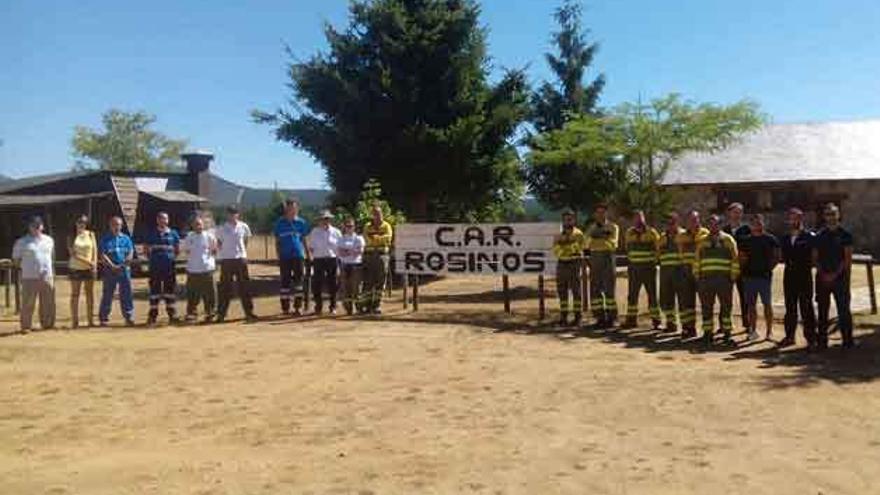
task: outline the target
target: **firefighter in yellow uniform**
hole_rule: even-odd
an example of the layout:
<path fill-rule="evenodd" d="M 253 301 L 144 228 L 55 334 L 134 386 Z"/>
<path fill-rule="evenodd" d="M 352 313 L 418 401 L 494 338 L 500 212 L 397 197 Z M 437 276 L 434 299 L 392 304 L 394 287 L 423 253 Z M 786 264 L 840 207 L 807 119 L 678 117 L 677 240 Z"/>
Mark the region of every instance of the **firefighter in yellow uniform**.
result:
<path fill-rule="evenodd" d="M 685 285 L 684 281 L 686 274 L 679 246 L 679 241 L 685 230 L 680 227 L 679 215 L 674 212 L 668 216 L 665 229 L 660 236 L 658 244 L 658 257 L 660 268 L 660 284 L 659 301 L 661 310 L 666 321 L 665 332 L 674 333 L 678 331 L 678 311 L 683 309 L 684 293 Z"/>
<path fill-rule="evenodd" d="M 695 254 L 697 245 L 703 238 L 709 234 L 708 230 L 701 226 L 700 214 L 696 211 L 692 211 L 688 216 L 686 230 L 678 236 L 678 244 L 684 272 L 681 281 L 680 317 L 683 330 L 682 338 L 692 338 L 696 336 L 696 315 L 697 281 L 696 272 L 694 268 Z"/>
<path fill-rule="evenodd" d="M 596 322 L 596 328 L 609 328 L 614 326 L 617 315 L 617 305 L 615 300 L 616 272 L 615 254 L 619 244 L 619 227 L 607 219 L 607 205 L 599 203 L 594 210 L 594 220 L 589 226 L 586 233 L 589 253 L 591 310 Z"/>
<path fill-rule="evenodd" d="M 365 239 L 365 247 L 363 257 L 363 283 L 361 313 L 381 314 L 381 303 L 389 267 L 389 254 L 393 239 L 393 227 L 383 219 L 383 212 L 377 204 L 372 207 L 372 220 L 364 226 L 363 235 Z"/>
<path fill-rule="evenodd" d="M 732 342 L 732 294 L 734 283 L 739 274 L 738 252 L 736 242 L 731 235 L 720 230 L 720 218 L 716 215 L 712 215 L 709 220 L 709 235 L 702 238 L 698 244 L 695 255 L 694 268 L 698 276 L 701 305 L 703 338 L 707 344 L 712 344 L 714 329 L 713 315 L 715 300 L 720 302 L 719 319 L 720 325 L 726 343 Z"/>
<path fill-rule="evenodd" d="M 634 216 L 633 225 L 625 233 L 625 246 L 629 262 L 628 273 L 628 292 L 626 317 L 623 328 L 635 328 L 637 325 L 639 293 L 644 286 L 647 295 L 653 330 L 659 329 L 660 323 L 660 312 L 657 300 L 657 265 L 659 234 L 655 229 L 647 225 L 643 211 L 637 211 Z"/>
<path fill-rule="evenodd" d="M 581 265 L 583 257 L 583 252 L 586 242 L 583 232 L 576 227 L 576 216 L 572 210 L 565 210 L 562 214 L 562 232 L 554 238 L 553 252 L 557 259 L 556 281 L 560 307 L 559 325 L 568 325 L 567 319 L 570 307 L 574 316 L 572 326 L 579 326 L 582 319 L 582 292 Z M 569 295 L 571 295 L 571 306 L 569 306 Z"/>

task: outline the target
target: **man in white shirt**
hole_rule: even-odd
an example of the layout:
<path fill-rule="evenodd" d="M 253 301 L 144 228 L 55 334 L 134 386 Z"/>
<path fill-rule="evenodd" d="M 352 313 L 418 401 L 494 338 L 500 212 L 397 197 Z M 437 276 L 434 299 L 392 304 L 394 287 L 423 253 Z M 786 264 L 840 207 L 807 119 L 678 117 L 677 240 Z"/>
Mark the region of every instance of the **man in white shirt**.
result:
<path fill-rule="evenodd" d="M 251 235 L 250 227 L 244 222 L 240 221 L 240 213 L 237 207 L 230 205 L 227 209 L 227 217 L 226 222 L 214 231 L 219 245 L 218 258 L 221 270 L 219 288 L 219 297 L 216 322 L 221 323 L 225 320 L 230 300 L 233 294 L 237 289 L 247 321 L 252 322 L 258 320 L 253 311 L 253 304 L 249 286 L 250 282 L 247 261 L 247 243 Z"/>
<path fill-rule="evenodd" d="M 341 284 L 343 295 L 343 305 L 348 315 L 353 315 L 355 305 L 359 303 L 362 274 L 362 262 L 365 243 L 364 238 L 356 233 L 355 219 L 348 217 L 343 224 L 342 235 L 338 242 L 337 251 L 341 265 Z"/>
<path fill-rule="evenodd" d="M 192 228 L 182 244 L 187 256 L 187 273 L 187 308 L 186 321 L 191 323 L 197 321 L 197 309 L 199 301 L 203 302 L 206 323 L 213 321 L 216 297 L 216 290 L 214 281 L 215 261 L 218 245 L 215 235 L 211 231 L 205 230 L 205 220 L 199 215 L 192 220 Z"/>
<path fill-rule="evenodd" d="M 315 313 L 319 315 L 323 313 L 323 292 L 325 287 L 329 296 L 329 311 L 331 315 L 336 315 L 336 295 L 338 290 L 337 279 L 338 264 L 337 259 L 337 246 L 342 233 L 331 224 L 334 215 L 325 209 L 320 216 L 319 225 L 312 229 L 308 237 L 307 245 L 310 252 L 313 265 L 312 290 L 315 303 Z"/>
<path fill-rule="evenodd" d="M 14 244 L 12 258 L 21 271 L 22 301 L 20 316 L 21 332 L 26 333 L 31 331 L 33 312 L 38 298 L 40 307 L 39 316 L 41 326 L 44 330 L 54 328 L 56 314 L 55 303 L 54 276 L 54 242 L 51 237 L 43 233 L 44 224 L 40 217 L 35 217 L 29 222 L 28 234 L 18 239 Z"/>

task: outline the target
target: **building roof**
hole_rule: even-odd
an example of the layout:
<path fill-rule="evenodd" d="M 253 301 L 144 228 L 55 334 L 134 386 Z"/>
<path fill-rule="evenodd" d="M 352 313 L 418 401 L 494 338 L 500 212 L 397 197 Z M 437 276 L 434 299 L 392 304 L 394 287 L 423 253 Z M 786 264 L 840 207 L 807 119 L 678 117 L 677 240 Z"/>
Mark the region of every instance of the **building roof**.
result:
<path fill-rule="evenodd" d="M 80 200 L 90 198 L 97 198 L 112 195 L 112 191 L 107 193 L 85 194 L 32 195 L 0 194 L 0 206 L 34 206 L 61 203 Z"/>
<path fill-rule="evenodd" d="M 209 200 L 203 197 L 184 191 L 175 190 L 173 191 L 143 191 L 140 193 L 149 195 L 168 202 L 206 202 Z"/>
<path fill-rule="evenodd" d="M 770 125 L 753 134 L 747 136 L 739 143 L 723 151 L 714 154 L 700 153 L 688 154 L 671 165 L 664 179 L 664 185 L 684 185 L 803 181 L 880 179 L 880 120 L 866 120 L 861 121 Z"/>
<path fill-rule="evenodd" d="M 113 176 L 130 177 L 167 177 L 187 175 L 186 170 L 180 169 L 170 169 L 172 170 L 161 172 L 137 171 L 82 170 L 77 170 L 32 176 L 18 179 L 13 178 L 0 182 L 0 194 L 7 192 L 11 192 L 32 187 L 95 174 L 112 174 Z"/>

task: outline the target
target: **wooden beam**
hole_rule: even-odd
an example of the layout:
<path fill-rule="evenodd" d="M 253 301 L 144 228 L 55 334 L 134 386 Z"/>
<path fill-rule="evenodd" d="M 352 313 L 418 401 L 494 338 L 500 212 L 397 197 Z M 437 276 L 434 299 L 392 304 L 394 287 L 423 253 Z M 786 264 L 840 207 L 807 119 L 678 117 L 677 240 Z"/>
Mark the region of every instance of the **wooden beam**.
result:
<path fill-rule="evenodd" d="M 539 305 L 539 321 L 543 321 L 546 315 L 545 298 L 545 280 L 543 275 L 539 275 L 538 278 Z"/>
<path fill-rule="evenodd" d="M 502 278 L 503 292 L 504 307 L 504 311 L 509 314 L 511 313 L 511 306 L 509 284 L 509 277 L 506 273 Z"/>

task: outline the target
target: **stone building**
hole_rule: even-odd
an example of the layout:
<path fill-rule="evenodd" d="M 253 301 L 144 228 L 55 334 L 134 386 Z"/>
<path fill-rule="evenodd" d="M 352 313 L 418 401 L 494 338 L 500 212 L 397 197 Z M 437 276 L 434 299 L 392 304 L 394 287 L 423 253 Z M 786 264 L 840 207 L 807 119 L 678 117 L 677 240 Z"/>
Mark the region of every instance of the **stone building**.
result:
<path fill-rule="evenodd" d="M 673 193 L 680 210 L 697 209 L 703 212 L 723 212 L 732 201 L 744 203 L 747 213 L 761 212 L 767 215 L 773 232 L 784 232 L 784 211 L 795 205 L 805 211 L 809 225 L 819 226 L 821 206 L 831 201 L 840 205 L 844 224 L 854 233 L 857 251 L 880 255 L 880 119 L 863 121 L 769 125 L 726 150 L 715 154 L 695 153 L 680 159 L 671 166 L 664 179 L 665 188 Z"/>

